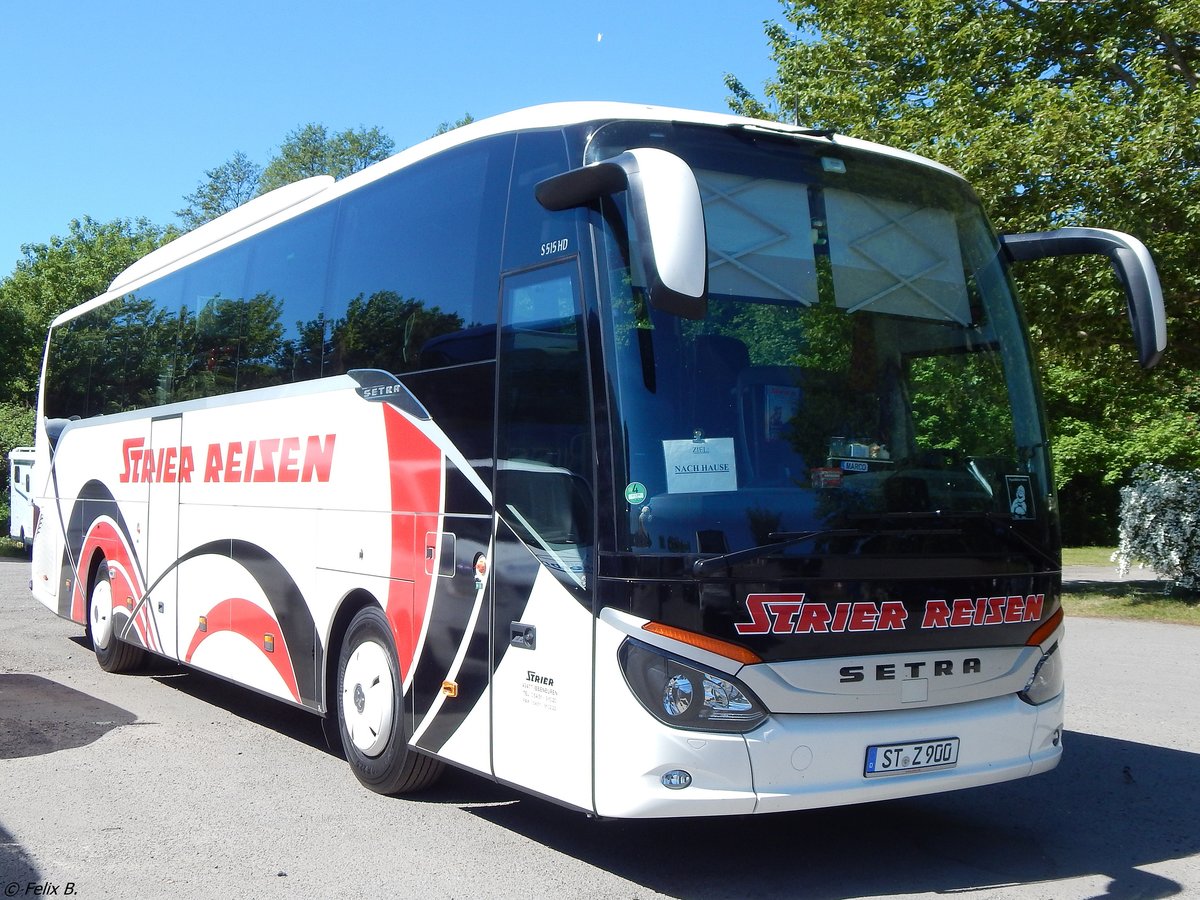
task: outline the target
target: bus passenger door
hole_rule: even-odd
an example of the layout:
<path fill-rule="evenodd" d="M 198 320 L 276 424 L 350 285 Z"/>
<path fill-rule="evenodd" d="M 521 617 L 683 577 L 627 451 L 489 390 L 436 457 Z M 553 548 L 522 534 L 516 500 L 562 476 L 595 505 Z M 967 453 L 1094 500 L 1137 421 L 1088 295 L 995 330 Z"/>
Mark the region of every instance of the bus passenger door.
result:
<path fill-rule="evenodd" d="M 578 262 L 574 259 L 507 277 L 503 282 L 501 332 L 498 362 L 497 438 L 494 483 L 496 530 L 491 567 L 493 616 L 492 689 L 492 750 L 494 774 L 501 779 L 587 809 L 592 809 L 592 663 L 591 576 L 594 458 Z"/>
<path fill-rule="evenodd" d="M 150 481 L 147 515 L 146 572 L 151 619 L 155 624 L 151 640 L 157 641 L 160 646 L 148 648 L 173 658 L 177 658 L 177 577 L 179 502 L 183 462 L 180 458 L 182 418 L 177 416 L 152 420 L 151 426 L 150 450 L 155 463 L 154 477 Z"/>

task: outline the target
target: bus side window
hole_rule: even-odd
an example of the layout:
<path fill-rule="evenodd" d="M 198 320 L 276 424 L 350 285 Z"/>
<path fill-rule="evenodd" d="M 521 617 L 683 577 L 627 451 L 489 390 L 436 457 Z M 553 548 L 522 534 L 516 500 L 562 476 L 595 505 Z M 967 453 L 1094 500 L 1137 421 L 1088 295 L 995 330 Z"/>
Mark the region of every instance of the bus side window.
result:
<path fill-rule="evenodd" d="M 260 308 L 269 297 L 282 310 L 278 320 L 272 324 L 275 353 L 262 359 L 261 368 L 242 386 L 261 386 L 302 381 L 327 375 L 329 326 L 325 314 L 325 287 L 332 245 L 333 228 L 337 210 L 335 204 L 326 204 L 263 234 L 254 248 L 244 290 L 246 297 L 256 299 Z"/>
<path fill-rule="evenodd" d="M 332 371 L 337 372 L 358 368 L 378 368 L 397 374 L 492 361 L 495 357 L 496 290 L 504 216 L 503 197 L 512 157 L 512 136 L 474 142 L 409 167 L 354 192 L 342 201 L 326 311 Z"/>
<path fill-rule="evenodd" d="M 274 340 L 279 328 L 280 307 L 271 297 L 249 298 L 244 297 L 248 244 L 236 244 L 226 250 L 200 260 L 185 271 L 180 332 L 182 374 L 177 389 L 180 399 L 221 395 L 242 389 L 257 369 L 276 349 Z"/>

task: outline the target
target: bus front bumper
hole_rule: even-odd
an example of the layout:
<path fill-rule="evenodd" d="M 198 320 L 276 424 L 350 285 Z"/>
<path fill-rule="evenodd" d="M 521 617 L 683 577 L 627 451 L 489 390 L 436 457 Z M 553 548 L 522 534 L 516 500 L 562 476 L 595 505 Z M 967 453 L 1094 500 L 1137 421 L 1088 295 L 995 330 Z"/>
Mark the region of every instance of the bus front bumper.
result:
<path fill-rule="evenodd" d="M 597 741 L 595 812 L 604 817 L 659 817 L 761 813 L 826 807 L 923 795 L 980 786 L 1034 775 L 1055 768 L 1062 754 L 1063 695 L 1034 708 L 1012 695 L 940 707 L 859 713 L 774 715 L 748 735 L 711 734 L 668 728 L 641 712 L 635 739 L 622 742 L 621 752 L 604 753 L 603 738 Z M 940 740 L 958 738 L 958 758 L 952 767 L 868 777 L 864 772 L 868 747 Z M 685 772 L 688 778 L 663 777 L 675 772 Z"/>

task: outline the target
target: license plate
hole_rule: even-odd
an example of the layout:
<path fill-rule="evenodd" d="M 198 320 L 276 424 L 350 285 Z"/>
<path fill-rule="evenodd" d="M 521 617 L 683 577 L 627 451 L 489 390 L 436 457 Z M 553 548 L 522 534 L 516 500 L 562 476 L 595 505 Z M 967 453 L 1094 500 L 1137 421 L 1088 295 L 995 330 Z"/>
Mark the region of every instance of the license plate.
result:
<path fill-rule="evenodd" d="M 957 763 L 959 748 L 959 739 L 955 737 L 899 744 L 875 745 L 867 747 L 864 775 L 872 777 L 954 767 Z"/>

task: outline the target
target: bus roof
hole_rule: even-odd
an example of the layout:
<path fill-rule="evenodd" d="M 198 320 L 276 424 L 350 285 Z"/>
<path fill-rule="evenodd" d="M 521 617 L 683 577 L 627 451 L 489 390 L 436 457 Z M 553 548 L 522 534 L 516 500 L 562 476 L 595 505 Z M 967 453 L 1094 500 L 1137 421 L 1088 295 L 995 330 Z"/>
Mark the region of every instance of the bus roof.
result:
<path fill-rule="evenodd" d="M 331 176 L 318 176 L 289 184 L 252 200 L 149 253 L 118 274 L 104 294 L 57 317 L 52 324 L 57 325 L 182 266 L 186 262 L 204 256 L 279 222 L 331 201 L 362 186 L 447 149 L 496 134 L 618 120 L 664 121 L 728 127 L 739 127 L 872 152 L 940 170 L 961 179 L 959 174 L 937 162 L 904 151 L 838 134 L 818 133 L 805 127 L 726 114 L 628 103 L 587 101 L 552 103 L 521 109 L 474 122 L 422 142 L 336 182 Z"/>

